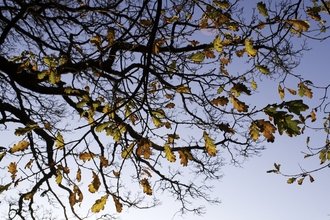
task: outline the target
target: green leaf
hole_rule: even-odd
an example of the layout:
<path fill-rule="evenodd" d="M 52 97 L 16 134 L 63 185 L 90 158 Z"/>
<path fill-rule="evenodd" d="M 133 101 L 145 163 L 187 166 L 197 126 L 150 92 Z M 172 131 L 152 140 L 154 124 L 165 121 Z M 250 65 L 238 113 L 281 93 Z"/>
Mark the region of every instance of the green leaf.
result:
<path fill-rule="evenodd" d="M 113 123 L 109 121 L 110 122 L 106 122 L 98 124 L 95 128 L 96 133 L 97 132 L 102 132 L 100 131 L 106 130 L 104 129 Z"/>
<path fill-rule="evenodd" d="M 0 185 L 0 194 L 6 190 L 8 190 L 8 189 L 12 183 L 9 183 L 5 185 Z"/>
<path fill-rule="evenodd" d="M 301 123 L 299 120 L 292 120 L 293 116 L 291 115 L 287 115 L 285 118 L 284 129 L 285 127 L 287 135 L 291 137 L 294 136 L 300 135 L 301 131 L 300 133 L 300 127 L 297 125 Z"/>
<path fill-rule="evenodd" d="M 294 101 L 289 101 L 282 104 L 279 106 L 284 105 L 285 105 L 289 111 L 297 115 L 300 115 L 301 111 L 305 111 L 309 109 L 309 106 L 303 103 L 303 100 L 292 100 Z"/>
<path fill-rule="evenodd" d="M 158 128 L 163 126 L 163 121 L 162 123 L 161 119 L 157 118 L 159 117 L 152 116 L 152 120 L 155 126 Z"/>
<path fill-rule="evenodd" d="M 155 110 L 152 110 L 151 113 L 153 116 L 157 116 L 159 118 L 164 118 L 165 117 L 165 113 L 163 109 L 159 109 Z"/>
<path fill-rule="evenodd" d="M 197 52 L 192 54 L 189 56 L 190 59 L 197 63 L 198 63 L 202 62 L 205 58 L 205 54 L 201 52 Z"/>
<path fill-rule="evenodd" d="M 261 65 L 256 65 L 256 68 L 262 73 L 266 75 L 268 75 L 270 72 L 269 68 L 267 66 Z"/>
<path fill-rule="evenodd" d="M 49 75 L 49 80 L 51 84 L 56 84 L 56 69 L 51 69 Z"/>
<path fill-rule="evenodd" d="M 259 11 L 259 13 L 265 17 L 268 17 L 268 10 L 267 12 L 266 4 L 262 2 L 258 2 L 257 5 L 257 7 Z"/>

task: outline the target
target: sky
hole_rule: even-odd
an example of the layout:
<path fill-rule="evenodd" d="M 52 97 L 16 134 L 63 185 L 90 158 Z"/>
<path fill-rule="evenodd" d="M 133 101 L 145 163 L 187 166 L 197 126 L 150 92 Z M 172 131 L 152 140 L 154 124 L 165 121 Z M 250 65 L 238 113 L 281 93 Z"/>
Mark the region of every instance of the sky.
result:
<path fill-rule="evenodd" d="M 323 170 L 312 175 L 316 182 L 311 183 L 306 179 L 300 187 L 297 183 L 291 184 L 286 183 L 287 178 L 271 173 L 266 173 L 267 170 L 274 169 L 273 163 L 281 164 L 281 169 L 283 173 L 290 174 L 295 174 L 300 172 L 300 166 L 307 169 L 317 168 L 320 161 L 316 158 L 310 158 L 304 159 L 301 151 L 306 151 L 306 140 L 307 136 L 311 136 L 311 144 L 316 146 L 324 144 L 325 136 L 323 131 L 315 132 L 311 131 L 295 138 L 289 138 L 285 134 L 281 136 L 277 135 L 274 143 L 266 144 L 266 150 L 263 151 L 261 156 L 255 156 L 249 159 L 240 167 L 232 166 L 228 160 L 227 165 L 223 167 L 222 171 L 224 176 L 221 180 L 212 182 L 215 188 L 212 193 L 212 197 L 217 197 L 221 200 L 221 204 L 217 205 L 205 204 L 206 208 L 206 213 L 202 216 L 196 216 L 189 214 L 185 216 L 175 215 L 179 204 L 174 202 L 172 198 L 165 195 L 159 196 L 163 204 L 158 207 L 146 210 L 126 209 L 118 216 L 123 220 L 139 219 L 176 220 L 186 219 L 193 220 L 200 220 L 204 219 L 213 220 L 255 220 L 304 219 L 326 220 L 330 219 L 329 197 L 328 186 L 330 179 L 329 170 Z M 328 73 L 328 49 L 329 41 L 320 42 L 309 42 L 309 46 L 314 49 L 305 53 L 300 65 L 295 71 L 319 85 L 327 85 Z M 264 103 L 281 102 L 278 93 L 276 93 L 278 84 L 270 80 L 264 80 L 257 85 L 264 91 L 253 96 L 259 104 Z M 13 144 L 12 140 L 5 140 L 1 145 L 8 146 Z M 311 104 L 315 103 L 319 100 L 315 98 L 315 100 L 305 100 Z M 236 71 L 244 70 L 244 66 L 239 66 Z M 196 201 L 196 204 L 204 204 L 200 201 Z M 4 212 L 0 205 L 0 213 Z M 314 93 L 315 97 L 321 94 Z M 288 95 L 288 100 L 293 97 Z M 200 37 L 206 37 L 204 34 Z"/>

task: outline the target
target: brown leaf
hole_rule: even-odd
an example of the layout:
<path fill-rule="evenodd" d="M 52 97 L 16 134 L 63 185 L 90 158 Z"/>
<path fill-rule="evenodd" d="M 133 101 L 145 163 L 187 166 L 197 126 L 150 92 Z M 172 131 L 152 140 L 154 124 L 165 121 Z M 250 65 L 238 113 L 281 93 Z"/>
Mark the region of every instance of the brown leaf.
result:
<path fill-rule="evenodd" d="M 223 106 L 227 105 L 229 101 L 227 97 L 223 96 L 220 97 L 220 96 L 216 98 L 212 100 L 211 99 L 211 104 L 214 105 L 219 105 Z"/>
<path fill-rule="evenodd" d="M 85 162 L 91 160 L 91 159 L 96 157 L 96 155 L 94 153 L 90 152 L 80 152 L 79 157 L 79 159 L 83 160 L 83 162 Z"/>
<path fill-rule="evenodd" d="M 79 167 L 78 170 L 76 174 L 76 178 L 79 183 L 81 180 L 81 171 Z"/>
<path fill-rule="evenodd" d="M 11 162 L 8 166 L 8 172 L 12 174 L 11 175 L 12 180 L 13 180 L 17 177 L 16 176 L 17 171 L 18 173 L 17 166 L 16 162 Z"/>
<path fill-rule="evenodd" d="M 90 192 L 93 193 L 97 192 L 101 184 L 99 177 L 93 172 L 91 173 L 93 173 L 93 177 L 92 177 L 93 179 L 91 183 L 91 184 L 88 185 L 89 189 Z"/>
<path fill-rule="evenodd" d="M 99 158 L 103 167 L 108 167 L 109 161 L 103 156 L 99 156 Z"/>
<path fill-rule="evenodd" d="M 150 149 L 152 145 L 152 142 L 147 138 L 144 138 L 140 139 L 140 140 L 137 145 L 138 145 L 137 153 L 139 156 L 143 155 L 145 159 L 146 159 L 150 158 L 151 154 L 151 149 Z"/>
<path fill-rule="evenodd" d="M 28 149 L 29 143 L 30 142 L 28 142 L 24 140 L 22 141 L 21 141 L 16 145 L 15 143 L 13 147 L 9 149 L 10 154 L 11 153 L 14 153 L 19 151 L 23 151 L 27 149 Z"/>
<path fill-rule="evenodd" d="M 118 199 L 114 196 L 112 196 L 115 203 L 116 209 L 117 212 L 120 213 L 122 212 L 122 206 L 123 206 Z"/>
<path fill-rule="evenodd" d="M 152 189 L 147 178 L 145 178 L 140 181 L 140 182 L 143 188 L 143 192 L 147 194 L 148 195 L 152 195 Z"/>

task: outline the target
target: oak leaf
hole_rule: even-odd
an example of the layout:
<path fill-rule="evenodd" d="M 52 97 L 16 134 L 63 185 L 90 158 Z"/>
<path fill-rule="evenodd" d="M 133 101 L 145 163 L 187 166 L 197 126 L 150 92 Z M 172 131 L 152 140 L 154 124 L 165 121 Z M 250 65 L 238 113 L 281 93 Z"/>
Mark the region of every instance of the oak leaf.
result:
<path fill-rule="evenodd" d="M 191 154 L 188 150 L 178 150 L 179 155 L 180 159 L 180 164 L 184 165 L 182 166 L 187 166 L 188 162 L 188 160 L 192 160 L 193 158 Z"/>
<path fill-rule="evenodd" d="M 90 152 L 80 152 L 79 157 L 80 160 L 84 160 L 82 161 L 84 162 L 88 161 L 96 157 L 96 155 L 94 153 Z"/>
<path fill-rule="evenodd" d="M 91 172 L 93 173 L 92 179 L 93 178 L 92 182 L 88 185 L 89 190 L 92 194 L 93 193 L 97 192 L 101 184 L 100 180 L 96 173 L 95 172 Z"/>
<path fill-rule="evenodd" d="M 119 199 L 118 199 L 114 196 L 112 196 L 115 203 L 116 211 L 119 213 L 123 212 L 122 211 L 122 206 L 124 206 L 120 203 Z"/>
<path fill-rule="evenodd" d="M 28 149 L 29 145 L 29 142 L 28 142 L 24 140 L 22 141 L 21 141 L 16 145 L 15 143 L 13 147 L 9 149 L 10 154 L 11 153 L 14 153 L 19 151 L 23 151 L 27 149 Z"/>
<path fill-rule="evenodd" d="M 14 180 L 16 177 L 16 173 L 18 172 L 17 167 L 17 163 L 15 162 L 11 162 L 8 166 L 8 171 L 11 175 L 12 180 Z"/>
<path fill-rule="evenodd" d="M 203 137 L 205 142 L 205 146 L 207 153 L 211 156 L 216 156 L 217 151 L 216 149 L 216 145 L 214 144 L 214 140 L 208 136 L 208 135 L 205 130 L 203 133 Z"/>
<path fill-rule="evenodd" d="M 165 143 L 164 150 L 165 154 L 165 158 L 166 157 L 168 161 L 173 162 L 177 161 L 176 160 L 176 156 L 175 155 L 171 149 L 171 148 L 168 143 Z"/>
<path fill-rule="evenodd" d="M 145 178 L 141 180 L 140 183 L 141 184 L 143 188 L 143 192 L 147 194 L 148 195 L 152 195 L 152 189 L 147 178 Z"/>
<path fill-rule="evenodd" d="M 104 207 L 106 203 L 108 196 L 108 194 L 105 194 L 107 195 L 101 197 L 101 198 L 96 200 L 91 209 L 91 210 L 93 213 L 97 213 L 101 211 L 102 210 L 104 210 Z"/>

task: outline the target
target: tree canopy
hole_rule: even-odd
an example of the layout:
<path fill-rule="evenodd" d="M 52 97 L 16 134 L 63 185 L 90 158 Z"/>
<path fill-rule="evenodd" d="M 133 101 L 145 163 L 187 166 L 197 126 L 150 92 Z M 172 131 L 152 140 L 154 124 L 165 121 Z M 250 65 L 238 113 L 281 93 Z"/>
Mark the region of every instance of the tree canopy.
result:
<path fill-rule="evenodd" d="M 312 125 L 318 113 L 326 116 L 320 129 L 328 134 L 329 118 L 324 108 L 328 103 L 324 94 L 318 106 L 308 106 L 304 100 L 313 97 L 313 89 L 324 90 L 326 94 L 328 87 L 320 87 L 294 72 L 304 52 L 310 50 L 304 40 L 326 40 L 328 28 L 325 22 L 329 13 L 330 1 L 296 1 L 250 2 L 251 9 L 243 8 L 242 1 L 146 0 L 141 1 L 121 0 L 108 1 L 94 0 L 4 0 L 0 5 L 0 89 L 0 123 L 2 131 L 12 131 L 14 144 L 10 146 L 3 146 L 0 153 L 1 167 L 7 171 L 1 175 L 0 195 L 16 195 L 6 199 L 8 207 L 8 219 L 38 219 L 38 201 L 47 201 L 61 209 L 61 219 L 82 219 L 94 213 L 102 213 L 104 220 L 111 211 L 104 212 L 105 207 L 119 213 L 126 207 L 150 208 L 160 204 L 157 194 L 168 193 L 181 204 L 180 212 L 202 214 L 202 207 L 195 207 L 192 201 L 198 198 L 210 203 L 217 203 L 218 199 L 210 196 L 209 181 L 222 178 L 221 168 L 225 158 L 235 164 L 241 164 L 245 158 L 261 153 L 266 142 L 276 143 L 276 134 L 292 137 L 300 135 L 307 129 L 314 129 Z M 272 80 L 278 83 L 278 91 L 259 91 L 266 93 L 279 93 L 279 102 L 260 106 L 253 99 L 262 80 Z M 308 147 L 311 151 L 305 157 L 318 156 L 323 168 L 330 156 L 327 138 L 324 146 Z M 299 185 L 306 176 L 313 181 L 310 170 L 289 177 L 288 184 L 298 180 Z M 81 212 L 80 204 L 89 203 L 90 198 L 95 198 L 88 212 Z M 267 172 L 280 173 L 280 164 L 275 164 L 275 168 Z M 245 71 L 235 72 L 236 65 L 244 65 Z M 288 81 L 296 83 L 295 89 L 286 85 Z M 187 173 L 194 174 L 194 178 L 184 178 Z M 211 39 L 203 36 L 210 33 L 215 35 Z"/>

